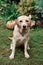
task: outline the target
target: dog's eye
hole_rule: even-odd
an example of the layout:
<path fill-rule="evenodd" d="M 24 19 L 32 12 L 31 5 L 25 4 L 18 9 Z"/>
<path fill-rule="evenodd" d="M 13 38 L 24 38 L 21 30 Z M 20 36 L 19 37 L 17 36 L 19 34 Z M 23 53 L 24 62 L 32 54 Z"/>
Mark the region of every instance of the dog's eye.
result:
<path fill-rule="evenodd" d="M 29 22 L 27 19 L 26 22 Z"/>
<path fill-rule="evenodd" d="M 22 20 L 19 21 L 22 22 Z"/>

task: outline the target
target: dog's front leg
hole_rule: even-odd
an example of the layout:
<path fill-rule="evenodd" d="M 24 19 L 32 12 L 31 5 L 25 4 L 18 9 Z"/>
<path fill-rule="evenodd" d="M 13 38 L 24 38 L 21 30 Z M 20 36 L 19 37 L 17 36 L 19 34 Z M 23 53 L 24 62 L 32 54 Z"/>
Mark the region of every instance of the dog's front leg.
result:
<path fill-rule="evenodd" d="M 25 41 L 24 46 L 24 53 L 26 58 L 29 58 L 30 57 L 27 51 L 27 49 L 28 41 Z"/>
<path fill-rule="evenodd" d="M 10 59 L 14 59 L 15 50 L 16 44 L 16 42 L 13 38 L 12 43 L 12 52 L 10 56 L 9 57 Z"/>

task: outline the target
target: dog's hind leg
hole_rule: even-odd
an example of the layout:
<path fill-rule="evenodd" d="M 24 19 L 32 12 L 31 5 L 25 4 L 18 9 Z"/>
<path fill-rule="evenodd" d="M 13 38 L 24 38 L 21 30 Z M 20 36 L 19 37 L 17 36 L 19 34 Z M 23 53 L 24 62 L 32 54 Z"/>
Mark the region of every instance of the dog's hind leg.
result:
<path fill-rule="evenodd" d="M 29 51 L 30 48 L 28 44 L 27 48 Z"/>

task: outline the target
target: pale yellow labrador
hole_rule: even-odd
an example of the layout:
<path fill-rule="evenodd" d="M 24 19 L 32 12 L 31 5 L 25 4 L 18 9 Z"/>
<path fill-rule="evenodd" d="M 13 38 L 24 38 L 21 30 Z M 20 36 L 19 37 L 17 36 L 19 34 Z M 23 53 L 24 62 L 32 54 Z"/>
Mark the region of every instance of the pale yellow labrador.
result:
<path fill-rule="evenodd" d="M 10 59 L 14 59 L 15 53 L 15 51 L 16 45 L 23 44 L 24 44 L 24 54 L 26 58 L 29 58 L 30 57 L 27 51 L 28 48 L 29 50 L 29 43 L 28 45 L 29 38 L 29 34 L 31 22 L 31 15 L 27 16 L 23 15 L 23 16 L 18 17 L 16 21 L 16 25 L 14 27 L 13 36 L 11 46 L 10 50 L 11 49 L 12 50 L 11 55 L 9 57 Z"/>

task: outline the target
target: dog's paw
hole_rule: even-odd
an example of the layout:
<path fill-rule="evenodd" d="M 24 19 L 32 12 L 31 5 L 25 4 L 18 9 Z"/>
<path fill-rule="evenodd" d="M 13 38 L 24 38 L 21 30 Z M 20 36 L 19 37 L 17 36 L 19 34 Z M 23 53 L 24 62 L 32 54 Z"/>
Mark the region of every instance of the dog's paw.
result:
<path fill-rule="evenodd" d="M 29 54 L 27 52 L 25 55 L 25 58 L 30 58 Z"/>
<path fill-rule="evenodd" d="M 9 57 L 9 59 L 14 59 L 14 55 L 11 54 Z"/>

